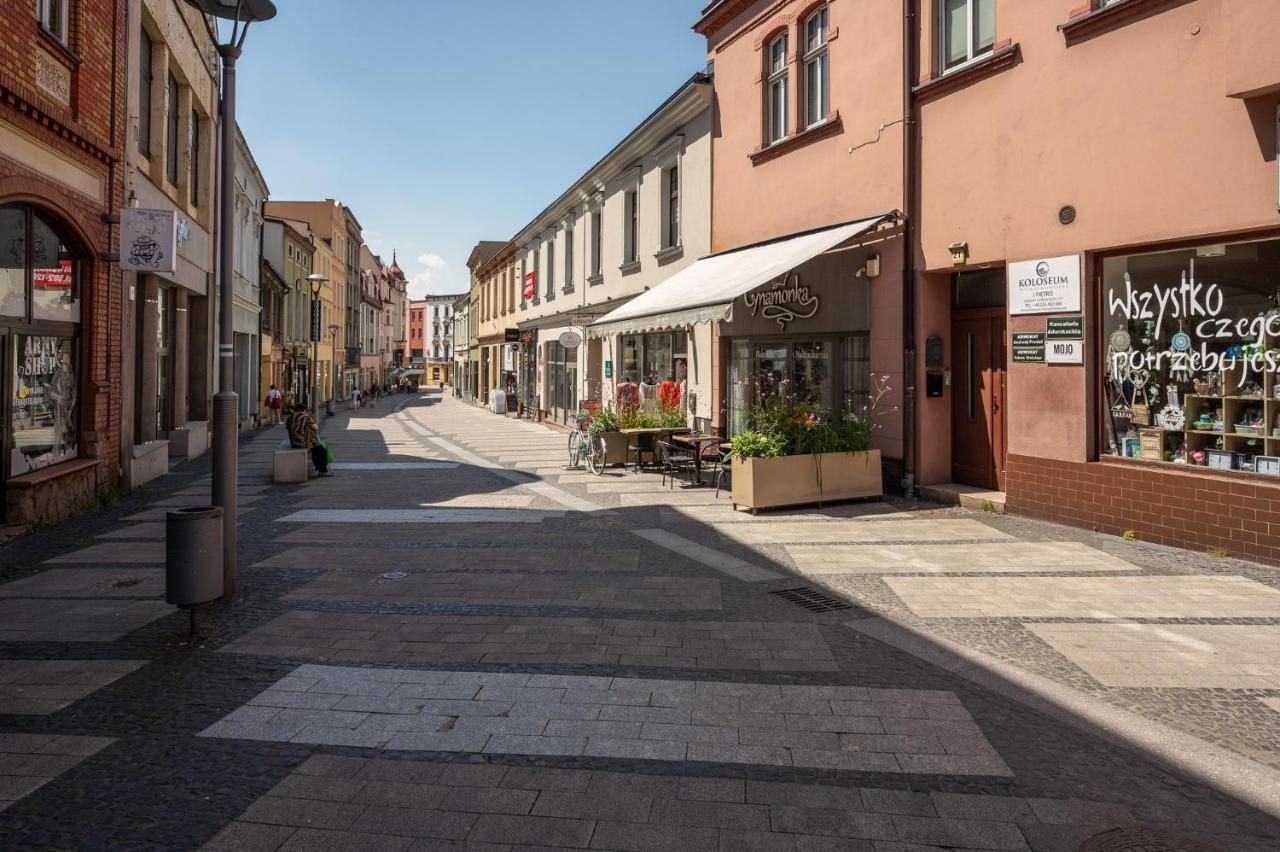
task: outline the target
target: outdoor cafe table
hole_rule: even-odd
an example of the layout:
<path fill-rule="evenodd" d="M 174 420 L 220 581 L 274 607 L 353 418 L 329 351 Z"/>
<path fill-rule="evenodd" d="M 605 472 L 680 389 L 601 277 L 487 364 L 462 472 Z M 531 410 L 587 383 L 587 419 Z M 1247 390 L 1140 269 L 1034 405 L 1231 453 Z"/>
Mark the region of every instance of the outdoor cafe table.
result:
<path fill-rule="evenodd" d="M 672 435 L 672 441 L 692 446 L 696 451 L 695 480 L 694 487 L 700 486 L 704 484 L 701 477 L 703 452 L 707 446 L 721 442 L 722 438 L 718 435 L 695 433 L 691 434 Z"/>
<path fill-rule="evenodd" d="M 655 440 L 662 440 L 664 435 L 688 431 L 687 427 L 634 427 L 620 429 L 619 433 L 626 436 L 628 441 L 628 455 L 630 452 L 630 443 L 633 436 L 649 434 L 656 436 Z"/>

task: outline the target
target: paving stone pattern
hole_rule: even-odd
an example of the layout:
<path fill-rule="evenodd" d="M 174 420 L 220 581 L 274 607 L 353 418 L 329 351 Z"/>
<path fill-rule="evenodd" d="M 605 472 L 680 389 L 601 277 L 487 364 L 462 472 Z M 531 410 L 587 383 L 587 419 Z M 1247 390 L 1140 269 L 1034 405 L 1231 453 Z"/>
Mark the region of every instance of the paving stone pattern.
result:
<path fill-rule="evenodd" d="M 45 715 L 53 713 L 132 672 L 146 664 L 142 661 L 112 660 L 0 660 L 0 715 Z"/>
<path fill-rule="evenodd" d="M 350 662 L 428 665 L 446 663 L 593 665 L 628 665 L 709 670 L 806 671 L 835 671 L 839 669 L 818 628 L 812 624 L 789 622 L 665 622 L 610 619 L 314 612 L 294 609 L 222 648 L 226 652 Z"/>
<path fill-rule="evenodd" d="M 108 746 L 113 741 L 108 738 L 4 733 L 0 731 L 0 811 L 6 810 L 14 803 Z"/>
<path fill-rule="evenodd" d="M 893 772 L 968 775 L 1010 775 L 1010 771 L 955 694 L 945 691 L 877 689 L 852 686 L 801 686 L 558 675 L 352 668 L 304 665 L 204 732 L 203 736 L 276 740 L 408 750 L 587 756 Z"/>
<path fill-rule="evenodd" d="M 557 607 L 620 610 L 719 610 L 721 606 L 719 581 L 699 578 L 667 577 L 610 578 L 604 579 L 524 573 L 483 574 L 479 573 L 411 573 L 401 579 L 384 579 L 381 574 L 342 570 L 333 571 L 287 595 L 288 599 L 298 601 L 347 601 Z"/>
<path fill-rule="evenodd" d="M 303 763 L 204 848 L 209 852 L 254 849 L 472 850 L 479 852 L 560 848 L 732 852 L 739 850 L 874 850 L 920 852 L 936 849 L 1030 850 L 1046 837 L 1083 836 L 1100 827 L 1133 824 L 1133 817 L 1126 809 L 1099 802 L 941 793 L 929 794 L 871 788 L 831 787 L 682 775 L 651 776 L 584 770 L 422 763 L 318 755 Z"/>
<path fill-rule="evenodd" d="M 206 500 L 211 458 L 196 459 L 115 505 L 0 546 L 0 734 L 40 739 L 0 749 L 0 782 L 12 802 L 0 815 L 0 849 L 74 849 L 401 849 L 485 852 L 561 848 L 933 852 L 981 849 L 1075 852 L 1088 835 L 1124 824 L 1191 836 L 1234 852 L 1271 852 L 1280 822 L 1248 802 L 1266 799 L 1266 784 L 1233 798 L 1230 772 L 1164 765 L 1144 751 L 1057 719 L 846 625 L 880 615 L 922 636 L 944 635 L 1047 671 L 1060 680 L 1263 762 L 1280 753 L 1280 689 L 1107 687 L 1030 629 L 1033 625 L 1114 624 L 1122 619 L 1079 609 L 1098 600 L 1069 594 L 1070 616 L 919 617 L 890 587 L 890 580 L 958 580 L 998 601 L 1017 599 L 989 580 L 1239 577 L 1266 589 L 1280 588 L 1275 573 L 1239 562 L 1159 552 L 1052 525 L 889 500 L 749 515 L 712 490 L 665 489 L 654 472 L 610 471 L 604 478 L 564 469 L 565 433 L 493 414 L 432 393 L 323 421 L 341 464 L 334 477 L 278 487 L 270 478 L 280 427 L 241 436 L 240 494 L 260 498 L 241 508 L 238 598 L 203 609 L 194 639 L 185 614 L 163 604 L 156 584 L 113 585 L 160 571 L 166 504 Z M 1245 653 L 1251 634 L 1196 634 L 1185 668 L 1194 672 L 1208 653 Z M 847 611 L 815 613 L 768 593 L 801 586 L 850 602 Z M 1182 616 L 1144 627 L 1272 627 L 1280 618 Z M 1224 602 L 1166 584 L 1161 607 Z M 22 757 L 74 737 L 89 756 Z M 1233 674 L 1264 676 L 1263 644 Z M 1189 637 L 1157 632 L 1154 660 Z M 1071 639 L 1092 656 L 1087 635 Z"/>

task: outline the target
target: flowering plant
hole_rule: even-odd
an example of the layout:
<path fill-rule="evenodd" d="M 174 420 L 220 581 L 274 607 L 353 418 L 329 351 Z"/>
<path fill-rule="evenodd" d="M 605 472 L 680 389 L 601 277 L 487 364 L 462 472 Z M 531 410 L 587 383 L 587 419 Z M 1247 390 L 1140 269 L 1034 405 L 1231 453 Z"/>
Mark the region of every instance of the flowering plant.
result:
<path fill-rule="evenodd" d="M 849 413 L 837 418 L 826 408 L 812 401 L 788 396 L 776 392 L 759 394 L 747 417 L 749 429 L 737 433 L 731 441 L 731 454 L 741 458 L 865 451 L 870 449 L 874 418 L 896 408 L 883 409 L 883 402 L 890 391 L 887 375 L 873 376 L 873 387 L 869 404 L 861 415 Z M 783 378 L 772 391 L 784 390 L 787 380 Z"/>

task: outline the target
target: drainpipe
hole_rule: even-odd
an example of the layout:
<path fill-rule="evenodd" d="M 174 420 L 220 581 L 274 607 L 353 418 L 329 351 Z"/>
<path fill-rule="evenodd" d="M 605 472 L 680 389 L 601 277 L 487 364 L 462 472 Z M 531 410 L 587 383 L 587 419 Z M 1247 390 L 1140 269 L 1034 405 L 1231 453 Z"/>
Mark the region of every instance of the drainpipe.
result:
<path fill-rule="evenodd" d="M 916 167 L 916 149 L 917 131 L 914 86 L 918 75 L 917 36 L 918 0 L 903 0 L 904 19 L 903 28 L 903 201 L 904 220 L 903 243 L 903 353 L 904 360 L 903 451 L 903 476 L 902 485 L 904 497 L 911 500 L 915 491 L 917 462 L 915 424 L 916 392 L 915 369 L 916 365 L 914 267 L 918 205 L 918 171 Z"/>

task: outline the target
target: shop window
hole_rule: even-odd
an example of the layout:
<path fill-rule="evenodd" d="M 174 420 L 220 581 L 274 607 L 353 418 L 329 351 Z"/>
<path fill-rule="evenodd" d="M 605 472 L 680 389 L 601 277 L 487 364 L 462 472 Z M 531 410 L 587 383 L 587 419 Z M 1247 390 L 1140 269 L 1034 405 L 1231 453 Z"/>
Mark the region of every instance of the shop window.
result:
<path fill-rule="evenodd" d="M 80 290 L 81 262 L 57 228 L 33 209 L 18 205 L 0 206 L 0 316 L 47 321 L 78 322 L 80 318 Z"/>
<path fill-rule="evenodd" d="M 805 126 L 810 127 L 824 120 L 829 112 L 829 81 L 830 77 L 828 43 L 828 9 L 824 6 L 809 17 L 805 24 L 804 84 L 805 88 Z"/>
<path fill-rule="evenodd" d="M 1106 258 L 1102 262 L 1102 454 L 1182 465 L 1280 476 L 1280 240 L 1274 239 Z"/>
<path fill-rule="evenodd" d="M 788 39 L 787 33 L 782 33 L 770 43 L 768 49 L 768 77 L 766 89 L 766 103 L 767 129 L 766 140 L 770 145 L 787 137 L 789 129 L 788 112 L 789 108 Z"/>
<path fill-rule="evenodd" d="M 949 70 L 979 58 L 991 52 L 995 39 L 995 0 L 940 0 L 941 62 L 943 70 Z"/>
<path fill-rule="evenodd" d="M 10 404 L 11 441 L 9 475 L 16 476 L 75 458 L 78 453 L 78 386 L 76 339 L 72 336 L 45 334 L 14 334 L 12 389 Z"/>
<path fill-rule="evenodd" d="M 843 412 L 865 418 L 869 413 L 870 401 L 870 352 L 869 333 L 863 332 L 845 337 L 843 357 Z"/>
<path fill-rule="evenodd" d="M 36 0 L 36 13 L 41 26 L 51 35 L 65 46 L 70 46 L 70 14 L 69 9 L 71 0 Z"/>

